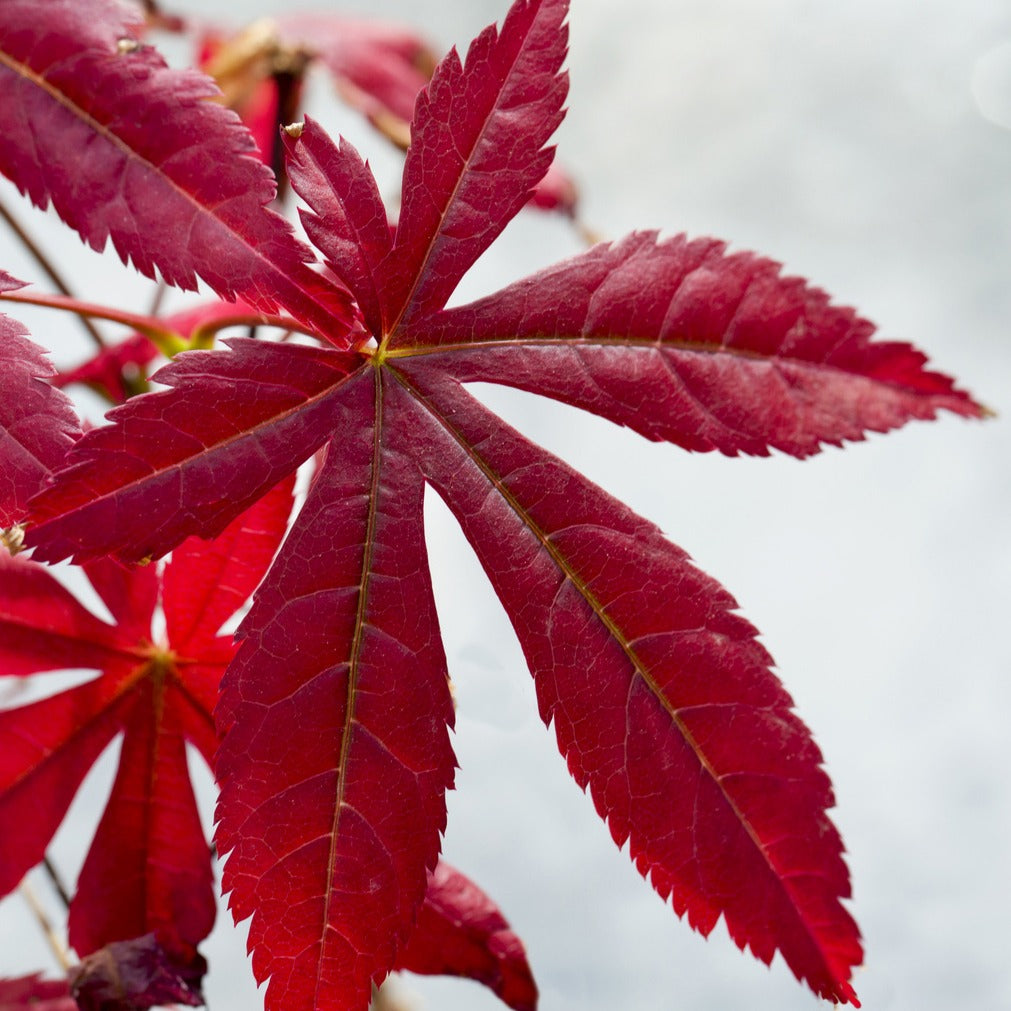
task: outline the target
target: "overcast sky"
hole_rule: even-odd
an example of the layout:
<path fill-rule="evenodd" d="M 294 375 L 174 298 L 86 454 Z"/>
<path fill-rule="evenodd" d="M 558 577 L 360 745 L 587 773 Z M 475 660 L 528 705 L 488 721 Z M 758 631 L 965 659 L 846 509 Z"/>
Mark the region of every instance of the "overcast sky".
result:
<path fill-rule="evenodd" d="M 867 958 L 854 983 L 867 1008 L 928 1011 L 1011 1008 L 1008 840 L 1011 836 L 1009 641 L 1005 629 L 1011 589 L 1008 297 L 1011 142 L 1011 12 L 1004 0 L 704 0 L 572 0 L 569 114 L 559 133 L 559 157 L 582 184 L 584 220 L 607 238 L 641 227 L 716 235 L 779 260 L 875 321 L 886 338 L 911 340 L 1003 417 L 979 425 L 946 418 L 799 463 L 788 459 L 737 460 L 685 454 L 559 406 L 502 390 L 479 390 L 507 419 L 657 523 L 734 594 L 777 660 L 779 672 L 824 751 L 839 803 L 834 815 L 846 842 Z M 791 1011 L 820 1006 L 777 959 L 771 970 L 737 951 L 721 925 L 705 943 L 642 883 L 571 780 L 535 710 L 532 686 L 507 621 L 446 511 L 433 501 L 429 534 L 437 595 L 458 702 L 458 789 L 451 799 L 445 854 L 496 897 L 526 942 L 546 1011 L 640 1009 Z M 578 236 L 559 219 L 524 213 L 460 288 L 458 301 L 486 292 L 580 248 Z M 506 10 L 505 2 L 376 0 L 346 7 L 421 24 L 439 46 L 460 45 Z M 212 1011 L 246 1011 L 257 1002 L 240 940 L 224 912 L 208 950 Z M 51 964 L 17 896 L 0 903 L 0 973 L 18 974 Z M 334 104 L 322 79 L 312 95 L 314 113 L 374 160 L 386 195 L 396 193 L 396 161 L 377 138 Z M 418 1011 L 483 1011 L 499 1005 L 474 984 L 409 979 L 402 984 Z M 88 297 L 115 299 L 122 278 L 84 250 L 77 261 L 94 281 Z M 70 856 L 104 787 L 93 780 L 58 848 Z M 2 238 L 3 266 L 20 277 L 18 253 Z M 273 3 L 248 0 L 227 12 L 270 13 Z"/>

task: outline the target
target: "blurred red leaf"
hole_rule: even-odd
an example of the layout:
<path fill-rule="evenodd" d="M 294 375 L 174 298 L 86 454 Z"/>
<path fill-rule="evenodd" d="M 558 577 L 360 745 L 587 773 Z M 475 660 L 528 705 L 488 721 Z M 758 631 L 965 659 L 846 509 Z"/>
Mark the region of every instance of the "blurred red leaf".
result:
<path fill-rule="evenodd" d="M 138 938 L 111 943 L 87 956 L 70 973 L 70 989 L 79 1011 L 143 1011 L 154 1006 L 169 1005 L 200 1006 L 204 1004 L 201 983 L 207 965 L 199 955 L 186 962 L 180 962 L 163 949 L 152 933 Z"/>
<path fill-rule="evenodd" d="M 52 980 L 44 979 L 37 973 L 22 977 L 10 979 L 0 979 L 0 1011 L 78 1011 L 78 1005 L 71 995 L 66 980 Z"/>
<path fill-rule="evenodd" d="M 215 543 L 188 541 L 179 547 L 161 574 L 156 566 L 128 569 L 108 559 L 89 562 L 85 573 L 116 621 L 111 626 L 84 608 L 39 563 L 0 552 L 0 676 L 20 676 L 64 668 L 93 668 L 99 677 L 34 703 L 0 711 L 0 822 L 20 828 L 0 834 L 0 894 L 10 891 L 41 858 L 88 769 L 115 736 L 124 735 L 119 767 L 111 796 L 82 869 L 70 912 L 70 943 L 83 955 L 111 943 L 155 930 L 166 949 L 188 957 L 212 927 L 215 911 L 209 854 L 190 785 L 184 744 L 190 741 L 211 764 L 216 744 L 212 715 L 220 678 L 235 650 L 230 637 L 219 635 L 221 624 L 241 606 L 262 577 L 283 534 L 291 503 L 290 482 L 285 482 L 232 524 Z M 168 629 L 164 644 L 153 644 L 151 622 L 160 595 Z"/>
<path fill-rule="evenodd" d="M 491 899 L 473 881 L 441 860 L 429 877 L 425 900 L 419 912 L 417 925 L 395 968 L 428 975 L 451 975 L 473 979 L 487 986 L 508 1006 L 518 1011 L 536 1011 L 538 993 L 522 943 Z"/>

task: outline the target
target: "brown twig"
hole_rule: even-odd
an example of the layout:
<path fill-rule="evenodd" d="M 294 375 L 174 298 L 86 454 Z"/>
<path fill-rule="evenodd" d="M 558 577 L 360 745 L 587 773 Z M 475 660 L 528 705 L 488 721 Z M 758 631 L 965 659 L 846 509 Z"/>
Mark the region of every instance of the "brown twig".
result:
<path fill-rule="evenodd" d="M 71 899 L 60 874 L 47 852 L 43 858 L 42 865 L 48 876 L 53 887 L 61 901 L 65 909 L 69 910 Z"/>
<path fill-rule="evenodd" d="M 54 956 L 64 972 L 69 971 L 73 964 L 68 951 L 34 892 L 27 881 L 22 881 L 19 890 L 24 900 L 31 910 L 43 933 Z"/>
<path fill-rule="evenodd" d="M 66 296 L 73 297 L 72 292 L 57 269 L 20 224 L 0 200 L 0 215 L 46 274 L 56 288 Z M 99 349 L 104 349 L 107 344 L 97 329 L 87 317 L 79 316 L 81 323 L 91 339 Z"/>

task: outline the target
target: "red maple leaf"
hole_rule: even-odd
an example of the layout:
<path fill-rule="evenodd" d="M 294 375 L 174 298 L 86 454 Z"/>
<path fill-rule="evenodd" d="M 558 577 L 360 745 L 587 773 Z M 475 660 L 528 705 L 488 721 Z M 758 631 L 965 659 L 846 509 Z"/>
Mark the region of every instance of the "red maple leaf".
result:
<path fill-rule="evenodd" d="M 23 676 L 49 670 L 79 668 L 98 670 L 98 677 L 37 702 L 0 711 L 0 824 L 0 895 L 10 891 L 42 857 L 88 769 L 114 738 L 123 735 L 119 768 L 110 798 L 81 873 L 70 911 L 70 942 L 80 955 L 154 931 L 168 951 L 187 961 L 214 924 L 215 904 L 208 843 L 204 839 L 186 765 L 185 744 L 191 742 L 210 765 L 217 745 L 212 714 L 222 674 L 235 649 L 231 636 L 218 634 L 222 624 L 243 605 L 267 568 L 283 534 L 291 505 L 290 481 L 270 492 L 211 543 L 192 538 L 180 546 L 161 572 L 157 566 L 126 568 L 111 560 L 96 560 L 85 566 L 86 575 L 116 621 L 111 626 L 87 610 L 39 563 L 0 552 L 0 676 Z M 159 597 L 166 621 L 165 642 L 154 641 L 151 624 Z"/>
<path fill-rule="evenodd" d="M 516 0 L 502 26 L 481 32 L 463 61 L 451 51 L 416 102 L 395 233 L 369 170 L 349 144 L 335 145 L 311 120 L 287 138 L 289 175 L 306 205 L 303 226 L 355 303 L 331 315 L 286 232 L 277 254 L 252 240 L 272 219 L 259 198 L 242 200 L 212 263 L 166 231 L 139 259 L 180 281 L 200 273 L 224 296 L 240 294 L 267 311 L 288 310 L 320 341 L 317 346 L 230 340 L 228 350 L 183 354 L 157 375 L 168 390 L 129 401 L 74 447 L 69 466 L 34 500 L 29 539 L 41 559 L 159 556 L 190 535 L 214 536 L 282 477 L 325 446 L 324 461 L 297 520 L 240 630 L 242 645 L 221 683 L 218 844 L 228 855 L 224 881 L 236 919 L 249 918 L 253 968 L 271 1008 L 365 1008 L 371 984 L 397 965 L 410 940 L 438 854 L 454 767 L 448 732 L 453 713 L 427 564 L 421 513 L 425 484 L 434 486 L 456 516 L 508 612 L 535 680 L 541 717 L 553 727 L 570 771 L 652 886 L 705 934 L 723 917 L 733 939 L 767 963 L 778 949 L 797 976 L 827 999 L 857 1004 L 849 979 L 862 954 L 857 928 L 842 904 L 850 889 L 821 755 L 733 598 L 647 522 L 484 409 L 461 384 L 487 380 L 552 396 L 686 449 L 800 456 L 944 410 L 975 417 L 980 409 L 906 344 L 872 341 L 872 325 L 752 253 L 728 255 L 720 242 L 640 233 L 590 251 L 470 305 L 444 308 L 462 276 L 527 200 L 552 163 L 547 141 L 563 116 L 566 0 Z M 40 202 L 50 197 L 93 244 L 111 233 L 97 205 L 76 203 L 68 216 L 55 191 L 30 183 L 33 120 L 26 116 L 1 166 Z M 229 192 L 248 167 L 247 146 L 213 140 L 215 159 L 201 140 L 175 193 L 202 193 L 212 177 Z M 102 66 L 124 31 L 104 1 L 95 0 L 97 30 L 69 41 L 85 67 Z M 54 18 L 16 79 L 19 97 L 49 65 Z M 152 171 L 134 225 L 177 170 L 163 152 L 145 162 Z M 134 115 L 161 97 L 160 70 L 117 100 Z M 49 76 L 63 96 L 59 112 L 81 130 L 80 92 Z M 186 100 L 176 111 L 176 144 L 184 121 L 203 125 L 207 106 Z M 188 221 L 217 224 L 222 214 L 188 198 Z M 88 115 L 106 128 L 123 118 L 105 97 Z M 110 168 L 122 179 L 121 159 L 143 146 L 128 136 Z M 127 226 L 115 241 L 137 259 Z M 44 156 L 61 158 L 51 137 Z"/>

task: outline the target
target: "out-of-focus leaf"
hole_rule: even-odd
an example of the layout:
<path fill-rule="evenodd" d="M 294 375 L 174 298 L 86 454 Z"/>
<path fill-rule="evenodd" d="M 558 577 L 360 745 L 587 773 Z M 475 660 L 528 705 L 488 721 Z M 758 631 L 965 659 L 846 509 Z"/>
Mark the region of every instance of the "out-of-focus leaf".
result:
<path fill-rule="evenodd" d="M 49 205 L 95 249 L 101 250 L 110 237 L 121 257 L 152 278 L 157 270 L 168 283 L 193 290 L 199 276 L 225 300 L 241 297 L 268 313 L 283 309 L 339 346 L 346 343 L 349 306 L 346 293 L 311 268 L 313 252 L 295 238 L 289 225 L 265 206 L 275 196 L 274 178 L 255 156 L 253 140 L 233 113 L 206 99 L 217 93 L 213 82 L 196 72 L 170 69 L 153 48 L 139 40 L 140 22 L 128 7 L 113 0 L 50 0 L 42 6 L 32 0 L 4 0 L 0 29 L 0 170 L 41 208 Z"/>
<path fill-rule="evenodd" d="M 110 943 L 153 931 L 175 958 L 189 959 L 214 922 L 215 908 L 209 853 L 189 781 L 185 744 L 192 743 L 210 764 L 217 744 L 212 715 L 220 678 L 235 649 L 230 638 L 219 635 L 220 625 L 239 609 L 263 575 L 285 530 L 291 499 L 291 482 L 280 485 L 225 530 L 221 543 L 183 543 L 161 576 L 154 566 L 128 569 L 108 559 L 90 562 L 86 574 L 117 622 L 111 626 L 88 612 L 37 562 L 0 555 L 0 676 L 20 676 L 67 667 L 99 670 L 97 678 L 29 705 L 0 711 L 0 823 L 19 829 L 0 833 L 0 895 L 11 890 L 42 857 L 88 769 L 115 736 L 123 734 L 119 768 L 108 803 L 81 872 L 70 911 L 69 932 L 72 946 L 83 955 Z M 153 645 L 152 620 L 160 589 L 167 618 L 167 642 Z"/>
<path fill-rule="evenodd" d="M 76 383 L 82 383 L 94 387 L 115 403 L 122 403 L 139 392 L 136 387 L 146 379 L 147 368 L 158 356 L 158 349 L 147 336 L 137 333 L 114 345 L 103 349 L 77 367 L 57 374 L 53 379 L 53 385 L 61 388 Z M 235 302 L 214 301 L 191 307 L 169 315 L 161 319 L 165 328 L 178 336 L 189 339 L 201 329 L 222 321 L 248 313 L 255 318 L 257 310 L 241 301 Z"/>
<path fill-rule="evenodd" d="M 207 967 L 205 961 L 198 955 L 186 962 L 180 962 L 163 949 L 153 933 L 138 938 L 111 943 L 87 956 L 70 973 L 70 988 L 79 1011 L 144 1011 L 148 1008 L 165 1005 L 201 1006 L 205 1003 L 200 987 Z"/>
<path fill-rule="evenodd" d="M 66 980 L 53 980 L 41 978 L 41 974 L 36 973 L 27 976 L 0 980 L 0 1011 L 78 1011 L 78 1005 L 71 996 Z"/>
<path fill-rule="evenodd" d="M 410 138 L 409 127 L 417 95 L 428 82 L 438 60 L 430 46 L 408 26 L 371 18 L 359 18 L 327 13 L 294 13 L 279 16 L 275 23 L 282 44 L 318 55 L 328 68 L 343 98 L 396 143 L 406 148 Z"/>
<path fill-rule="evenodd" d="M 473 979 L 487 986 L 509 1007 L 517 1011 L 536 1011 L 538 993 L 522 943 L 489 896 L 458 870 L 441 861 L 430 875 L 425 901 L 419 912 L 417 925 L 397 964 L 398 969 L 429 975 L 452 975 Z"/>

